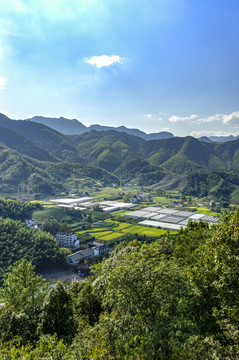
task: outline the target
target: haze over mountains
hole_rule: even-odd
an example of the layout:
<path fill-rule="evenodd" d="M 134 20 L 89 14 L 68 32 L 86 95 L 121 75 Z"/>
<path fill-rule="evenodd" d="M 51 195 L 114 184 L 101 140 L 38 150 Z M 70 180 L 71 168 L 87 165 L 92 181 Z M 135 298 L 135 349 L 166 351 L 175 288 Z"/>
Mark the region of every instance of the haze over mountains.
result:
<path fill-rule="evenodd" d="M 124 132 L 128 134 L 138 136 L 146 140 L 168 139 L 174 137 L 173 133 L 166 131 L 161 131 L 157 133 L 152 133 L 148 134 L 138 129 L 131 129 L 124 126 L 114 127 L 108 126 L 104 126 L 96 124 L 91 125 L 88 127 L 76 119 L 67 119 L 63 117 L 58 118 L 54 118 L 39 116 L 34 116 L 34 117 L 26 119 L 27 121 L 31 121 L 43 124 L 62 133 L 66 135 L 78 135 L 93 130 L 100 131 L 115 130 L 120 132 Z M 228 135 L 230 136 L 210 136 L 208 137 L 204 136 L 198 139 L 207 142 L 213 141 L 218 142 L 224 142 L 234 140 L 236 140 L 239 136 Z"/>
<path fill-rule="evenodd" d="M 58 118 L 50 118 L 39 116 L 34 117 L 27 120 L 43 124 L 52 128 L 66 135 L 76 135 L 91 131 L 91 130 L 100 131 L 115 130 L 120 132 L 124 132 L 128 134 L 138 136 L 143 138 L 147 140 L 159 139 L 170 138 L 174 136 L 172 133 L 164 131 L 163 132 L 147 134 L 141 130 L 135 129 L 130 129 L 124 126 L 115 127 L 105 126 L 100 125 L 96 124 L 91 125 L 88 127 L 83 124 L 75 119 L 67 119 L 62 117 Z"/>

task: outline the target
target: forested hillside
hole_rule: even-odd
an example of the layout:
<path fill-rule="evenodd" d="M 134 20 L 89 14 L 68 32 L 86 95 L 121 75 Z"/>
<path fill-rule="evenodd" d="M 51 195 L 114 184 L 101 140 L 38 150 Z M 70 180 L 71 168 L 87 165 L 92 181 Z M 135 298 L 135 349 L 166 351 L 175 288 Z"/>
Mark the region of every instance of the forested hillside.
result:
<path fill-rule="evenodd" d="M 225 214 L 218 225 L 209 229 L 206 223 L 189 223 L 186 229 L 180 231 L 176 239 L 167 235 L 149 244 L 143 244 L 138 241 L 120 244 L 104 262 L 95 266 L 92 278 L 66 286 L 59 284 L 47 291 L 38 291 L 44 288 L 44 282 L 40 277 L 35 275 L 31 264 L 23 260 L 14 265 L 4 283 L 1 292 L 4 304 L 0 309 L 0 357 L 12 359 L 54 359 L 63 360 L 92 359 L 99 360 L 130 359 L 135 360 L 188 359 L 196 360 L 235 359 L 239 358 L 238 335 L 238 290 L 239 286 L 238 269 L 238 239 L 239 212 Z"/>
<path fill-rule="evenodd" d="M 24 156 L 17 152 L 8 148 L 4 145 L 0 145 L 0 193 L 16 193 L 25 192 L 48 196 L 65 191 L 65 184 L 69 178 L 88 178 L 101 181 L 103 184 L 120 183 L 116 176 L 101 168 L 89 166 L 68 162 L 54 162 L 39 161 L 28 156 Z"/>

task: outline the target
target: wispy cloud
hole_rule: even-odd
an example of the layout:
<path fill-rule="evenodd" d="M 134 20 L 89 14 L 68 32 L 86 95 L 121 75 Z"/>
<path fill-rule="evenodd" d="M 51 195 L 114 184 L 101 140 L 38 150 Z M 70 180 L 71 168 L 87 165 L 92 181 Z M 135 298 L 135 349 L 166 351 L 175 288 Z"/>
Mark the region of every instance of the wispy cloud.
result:
<path fill-rule="evenodd" d="M 4 77 L 0 77 L 0 90 L 6 89 L 6 87 L 8 79 Z"/>
<path fill-rule="evenodd" d="M 97 68 L 106 67 L 110 66 L 117 63 L 120 64 L 124 63 L 123 62 L 123 60 L 120 56 L 116 55 L 109 56 L 105 55 L 100 55 L 102 56 L 95 56 L 88 58 L 84 59 L 84 62 L 97 67 Z"/>
<path fill-rule="evenodd" d="M 216 114 L 208 117 L 196 119 L 198 120 L 196 122 L 199 124 L 206 123 L 210 123 L 212 122 L 221 121 L 222 123 L 224 114 Z"/>
<path fill-rule="evenodd" d="M 183 122 L 187 121 L 191 123 L 198 124 L 220 122 L 227 125 L 231 125 L 235 127 L 239 127 L 239 111 L 237 111 L 230 114 L 223 114 L 219 113 L 206 117 L 201 117 L 197 115 L 194 114 L 189 116 L 183 117 L 178 116 L 174 115 L 169 118 L 169 121 L 173 123 L 179 122 Z"/>
<path fill-rule="evenodd" d="M 184 117 L 182 117 L 174 115 L 169 118 L 169 121 L 173 123 L 180 122 L 188 121 L 198 119 L 199 117 L 198 115 L 194 114 L 192 114 L 192 115 Z"/>
<path fill-rule="evenodd" d="M 157 114 L 149 113 L 145 113 L 147 114 L 139 115 L 149 120 L 151 120 L 162 121 L 163 119 L 162 117 Z M 158 114 L 162 114 L 164 113 L 160 113 Z"/>

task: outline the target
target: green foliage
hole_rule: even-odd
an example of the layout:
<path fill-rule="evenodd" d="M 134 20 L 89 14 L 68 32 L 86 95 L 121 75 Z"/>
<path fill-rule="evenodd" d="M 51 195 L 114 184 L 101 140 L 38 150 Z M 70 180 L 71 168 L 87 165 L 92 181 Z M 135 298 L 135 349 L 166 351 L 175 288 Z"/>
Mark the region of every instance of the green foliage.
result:
<path fill-rule="evenodd" d="M 89 325 L 93 326 L 99 319 L 100 314 L 102 310 L 101 303 L 99 296 L 92 285 L 93 284 L 89 281 L 85 281 L 82 286 L 78 294 L 76 302 L 76 311 L 79 315 L 87 317 L 87 318 Z"/>
<path fill-rule="evenodd" d="M 190 286 L 187 278 L 176 265 L 166 259 L 162 244 L 143 245 L 134 241 L 125 247 L 121 245 L 117 248 L 112 256 L 96 269 L 97 278 L 94 284 L 99 290 L 103 289 L 103 304 L 109 312 L 108 316 L 104 318 L 101 325 L 108 327 L 105 341 L 111 352 L 117 354 L 117 358 L 139 358 L 143 355 L 150 359 L 168 359 L 172 352 L 173 348 L 183 342 L 193 330 L 188 317 L 188 305 L 190 297 Z"/>
<path fill-rule="evenodd" d="M 230 348 L 235 359 L 239 355 L 238 340 L 239 323 L 238 325 L 239 312 L 238 291 L 239 285 L 238 270 L 239 240 L 239 211 L 232 213 L 226 213 L 222 218 L 221 222 L 215 230 L 212 237 L 208 238 L 203 246 L 201 246 L 198 252 L 198 260 L 191 271 L 191 278 L 198 288 L 200 292 L 198 299 L 198 311 L 197 315 L 201 331 L 209 335 L 215 336 L 222 346 L 224 344 Z"/>
<path fill-rule="evenodd" d="M 200 221 L 198 223 L 196 222 L 189 221 L 187 226 L 185 229 L 181 229 L 178 233 L 175 244 L 174 255 L 176 261 L 180 263 L 184 266 L 188 265 L 193 266 L 198 259 L 198 256 L 196 251 L 199 247 L 199 246 L 203 245 L 206 240 L 211 234 L 212 231 L 209 228 L 208 223 Z"/>
<path fill-rule="evenodd" d="M 58 340 L 56 336 L 44 335 L 40 339 L 37 343 L 35 348 L 30 344 L 24 344 L 21 337 L 15 337 L 11 340 L 7 342 L 1 343 L 0 341 L 0 358 L 4 360 L 13 360 L 11 359 L 18 360 L 63 360 L 64 356 L 66 353 L 66 346 L 62 340 Z"/>
<path fill-rule="evenodd" d="M 56 233 L 60 231 L 65 232 L 72 232 L 71 226 L 66 223 L 60 223 L 53 219 L 47 219 L 42 223 L 41 230 L 44 231 L 51 233 L 54 237 L 56 234 Z"/>

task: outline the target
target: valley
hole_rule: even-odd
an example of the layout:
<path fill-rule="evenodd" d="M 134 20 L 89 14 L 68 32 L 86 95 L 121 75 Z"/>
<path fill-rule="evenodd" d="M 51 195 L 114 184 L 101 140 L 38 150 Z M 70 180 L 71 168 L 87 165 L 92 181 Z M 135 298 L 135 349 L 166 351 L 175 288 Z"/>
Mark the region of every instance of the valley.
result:
<path fill-rule="evenodd" d="M 176 323 L 186 322 L 179 345 L 171 345 L 175 352 L 188 341 L 188 350 L 182 350 L 190 359 L 192 349 L 198 351 L 193 339 L 195 333 L 200 335 L 202 326 L 206 329 L 202 334 L 206 337 L 209 322 L 220 321 L 221 316 L 208 315 L 205 305 L 210 295 L 216 301 L 230 301 L 230 296 L 219 295 L 217 281 L 221 284 L 225 269 L 231 273 L 227 258 L 237 247 L 225 244 L 233 239 L 238 222 L 239 192 L 239 139 L 221 143 L 204 141 L 189 137 L 180 138 L 172 136 L 152 140 L 114 129 L 94 130 L 80 134 L 66 135 L 39 122 L 12 120 L 0 114 L 0 296 L 0 356 L 12 350 L 12 341 L 20 339 L 15 348 L 20 357 L 41 352 L 52 354 L 61 349 L 60 359 L 75 359 L 75 349 L 91 359 L 87 354 L 101 347 L 98 328 L 107 342 L 115 328 L 117 338 L 121 337 L 128 319 L 134 328 L 126 336 L 127 348 L 131 346 L 131 332 L 137 337 L 139 333 L 146 342 L 144 318 L 149 325 L 148 332 L 157 338 L 163 329 L 168 340 L 167 326 L 178 330 Z M 223 266 L 219 279 L 213 264 L 223 250 L 225 263 L 215 263 L 215 268 Z M 129 353 L 120 342 L 116 347 L 121 354 L 119 358 L 128 358 Z M 168 316 L 161 304 L 172 309 L 178 304 L 175 315 Z M 115 343 L 109 340 L 107 354 L 114 354 Z M 215 289 L 209 291 L 207 275 L 214 280 Z M 192 314 L 200 312 L 202 316 L 197 319 Z M 226 238 L 221 245 L 221 233 Z M 52 328 L 47 326 L 53 317 Z M 59 319 L 63 319 L 63 326 L 59 326 Z M 162 334 L 164 344 L 169 343 Z M 97 333 L 89 337 L 89 331 Z M 228 283 L 223 293 L 227 294 Z M 214 305 L 209 305 L 209 313 Z M 169 325 L 162 327 L 164 321 Z M 78 331 L 79 325 L 84 330 Z M 213 331 L 217 333 L 216 324 Z"/>

